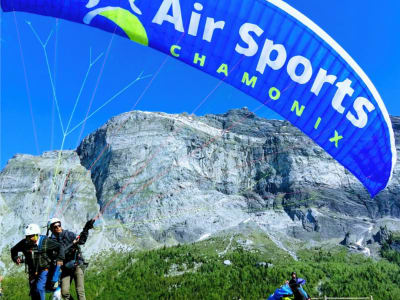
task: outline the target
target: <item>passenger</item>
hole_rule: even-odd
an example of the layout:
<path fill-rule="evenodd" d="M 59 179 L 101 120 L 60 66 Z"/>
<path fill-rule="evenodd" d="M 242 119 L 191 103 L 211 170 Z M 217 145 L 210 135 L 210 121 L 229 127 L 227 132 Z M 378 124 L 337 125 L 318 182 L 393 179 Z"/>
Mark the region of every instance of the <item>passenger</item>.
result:
<path fill-rule="evenodd" d="M 48 238 L 44 235 L 40 235 L 40 227 L 36 224 L 31 224 L 25 227 L 25 238 L 11 248 L 11 259 L 18 265 L 24 262 L 27 266 L 29 276 L 30 294 L 32 300 L 45 300 L 45 295 L 46 289 L 54 291 L 57 287 L 60 274 L 60 267 L 62 266 L 64 258 L 64 249 L 61 244 Z M 21 251 L 26 259 L 23 261 L 19 254 Z"/>

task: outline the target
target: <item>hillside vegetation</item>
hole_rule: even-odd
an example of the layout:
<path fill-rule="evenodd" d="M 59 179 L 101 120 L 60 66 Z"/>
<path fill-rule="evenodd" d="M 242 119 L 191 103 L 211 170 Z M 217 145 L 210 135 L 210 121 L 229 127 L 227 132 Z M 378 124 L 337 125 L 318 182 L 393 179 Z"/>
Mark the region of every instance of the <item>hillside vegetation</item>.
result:
<path fill-rule="evenodd" d="M 297 271 L 298 276 L 307 279 L 305 288 L 311 296 L 325 295 L 341 297 L 373 295 L 374 299 L 396 300 L 400 299 L 400 267 L 398 261 L 391 263 L 385 259 L 377 261 L 354 254 L 350 254 L 343 248 L 327 250 L 320 249 L 304 250 L 299 252 L 299 261 L 295 260 L 269 242 L 265 239 L 262 247 L 248 247 L 238 235 L 224 238 L 214 238 L 197 243 L 134 253 L 108 253 L 91 260 L 90 265 L 86 272 L 86 291 L 87 299 L 257 299 L 265 299 L 288 278 L 293 270 Z M 29 299 L 26 274 L 17 273 L 6 277 L 3 283 L 4 299 Z"/>

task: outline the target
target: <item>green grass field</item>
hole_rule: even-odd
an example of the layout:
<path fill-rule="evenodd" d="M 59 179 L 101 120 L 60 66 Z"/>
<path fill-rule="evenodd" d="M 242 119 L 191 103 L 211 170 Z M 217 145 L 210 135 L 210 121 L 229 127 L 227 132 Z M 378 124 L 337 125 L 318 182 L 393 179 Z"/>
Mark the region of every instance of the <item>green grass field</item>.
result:
<path fill-rule="evenodd" d="M 288 278 L 294 269 L 298 276 L 307 279 L 305 289 L 311 296 L 326 295 L 333 297 L 366 296 L 373 295 L 374 299 L 391 300 L 400 300 L 400 274 L 399 257 L 389 251 L 383 253 L 391 262 L 386 259 L 375 261 L 360 255 L 350 254 L 343 248 L 329 250 L 315 249 L 299 251 L 297 262 L 266 238 L 257 237 L 259 245 L 253 249 L 244 246 L 240 241 L 240 235 L 233 238 L 227 237 L 212 238 L 198 243 L 133 253 L 111 253 L 103 254 L 90 261 L 90 265 L 86 272 L 86 291 L 87 299 L 251 299 L 265 299 Z M 3 280 L 4 299 L 29 299 L 26 274 L 17 273 Z M 268 267 L 257 265 L 261 262 L 269 263 Z M 231 265 L 224 264 L 224 260 L 229 260 Z"/>

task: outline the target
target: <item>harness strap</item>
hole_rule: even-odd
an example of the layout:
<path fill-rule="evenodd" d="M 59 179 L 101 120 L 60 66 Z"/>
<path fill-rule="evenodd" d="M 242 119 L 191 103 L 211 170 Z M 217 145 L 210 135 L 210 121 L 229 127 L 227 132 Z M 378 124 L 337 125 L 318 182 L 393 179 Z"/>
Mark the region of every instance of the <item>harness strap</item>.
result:
<path fill-rule="evenodd" d="M 42 245 L 45 238 L 45 236 L 40 235 L 39 238 L 38 246 L 38 250 L 41 251 L 42 249 Z"/>
<path fill-rule="evenodd" d="M 40 254 L 42 249 L 43 241 L 44 241 L 46 237 L 41 235 L 39 235 L 38 246 L 37 252 L 33 260 L 33 261 L 35 264 L 35 275 L 37 276 L 39 272 L 40 258 Z M 35 251 L 33 251 L 32 253 L 34 256 L 35 252 Z"/>

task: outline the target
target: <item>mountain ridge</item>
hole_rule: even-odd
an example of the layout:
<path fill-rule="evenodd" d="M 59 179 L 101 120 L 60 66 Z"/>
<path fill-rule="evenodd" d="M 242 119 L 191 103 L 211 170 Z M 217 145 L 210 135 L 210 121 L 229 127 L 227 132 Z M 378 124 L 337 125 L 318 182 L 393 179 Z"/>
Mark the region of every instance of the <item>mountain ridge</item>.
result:
<path fill-rule="evenodd" d="M 367 255 L 377 253 L 380 245 L 370 242 L 383 225 L 394 231 L 400 230 L 400 202 L 396 197 L 400 192 L 399 165 L 396 165 L 392 180 L 388 187 L 373 199 L 353 175 L 347 171 L 310 139 L 286 121 L 262 119 L 245 108 L 228 111 L 224 114 L 200 116 L 134 111 L 114 117 L 83 140 L 76 150 L 45 152 L 42 156 L 15 155 L 0 173 L 0 207 L 4 213 L 0 217 L 2 262 L 8 245 L 21 238 L 24 225 L 35 221 L 44 226 L 49 215 L 61 217 L 66 228 L 78 232 L 87 219 L 100 213 L 100 217 L 86 250 L 89 255 L 105 250 L 118 248 L 131 250 L 194 242 L 202 238 L 214 235 L 233 227 L 240 231 L 241 224 L 250 223 L 257 227 L 283 248 L 294 253 L 300 247 L 325 244 L 338 245 L 348 233 L 349 241 Z M 400 117 L 391 117 L 397 142 L 400 134 Z"/>

